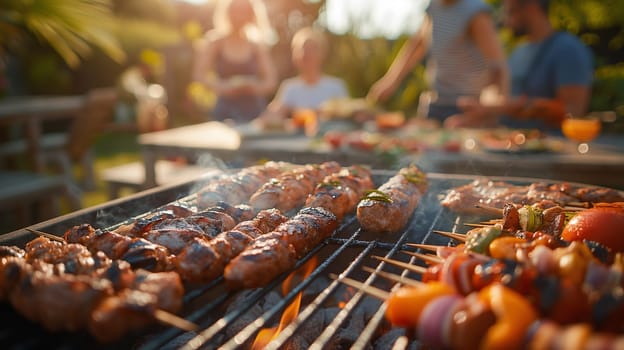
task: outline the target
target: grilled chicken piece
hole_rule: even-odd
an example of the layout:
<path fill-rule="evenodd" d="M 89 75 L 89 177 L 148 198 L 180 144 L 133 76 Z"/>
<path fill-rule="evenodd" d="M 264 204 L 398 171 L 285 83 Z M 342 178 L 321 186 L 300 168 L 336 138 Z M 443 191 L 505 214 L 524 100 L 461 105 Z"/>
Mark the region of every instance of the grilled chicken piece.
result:
<path fill-rule="evenodd" d="M 255 238 L 273 230 L 286 219 L 278 210 L 274 209 L 260 211 L 257 216 L 252 220 L 241 222 L 231 230 L 222 233 L 218 235 L 212 240 L 208 241 L 200 239 L 196 239 L 175 258 L 176 269 L 182 276 L 186 280 L 197 282 L 202 281 L 209 281 L 217 277 L 222 274 L 226 264 L 234 257 L 238 255 Z"/>
<path fill-rule="evenodd" d="M 246 204 L 240 204 L 233 206 L 225 202 L 217 202 L 215 206 L 207 208 L 206 210 L 218 211 L 223 212 L 229 215 L 233 218 L 236 223 L 253 219 L 256 214 L 254 209 L 250 206 Z"/>
<path fill-rule="evenodd" d="M 45 274 L 38 270 L 24 275 L 12 292 L 9 297 L 15 309 L 21 314 L 32 321 L 42 324 L 45 328 L 51 331 L 58 331 L 62 330 L 75 331 L 83 328 L 93 309 L 105 297 L 112 294 L 112 285 L 108 280 L 96 279 L 89 276 L 64 274 L 59 276 Z"/>
<path fill-rule="evenodd" d="M 327 162 L 320 165 L 305 165 L 283 173 L 278 177 L 272 179 L 266 183 L 251 196 L 250 203 L 253 207 L 259 210 L 271 208 L 276 208 L 283 212 L 286 212 L 303 206 L 308 195 L 314 191 L 315 186 L 323 180 L 323 178 L 340 170 L 340 165 L 335 162 Z"/>
<path fill-rule="evenodd" d="M 25 256 L 25 251 L 22 249 L 16 246 L 0 246 L 0 260 L 1 258 L 10 257 L 16 257 L 20 258 Z"/>
<path fill-rule="evenodd" d="M 302 257 L 314 247 L 318 245 L 334 231 L 338 224 L 336 217 L 330 212 L 323 208 L 303 208 L 299 213 L 289 220 L 281 224 L 273 231 L 256 239 L 240 254 L 236 257 L 226 266 L 224 274 L 227 285 L 231 288 L 254 288 L 264 286 L 280 274 L 293 267 L 297 258 Z"/>
<path fill-rule="evenodd" d="M 322 183 L 318 184 L 313 194 L 308 197 L 305 204 L 308 207 L 322 207 L 327 209 L 333 213 L 340 222 L 346 215 L 355 210 L 359 201 L 364 195 L 366 190 L 373 188 L 373 183 L 370 170 L 360 167 L 354 166 L 349 168 L 343 169 L 340 172 L 329 175 L 324 178 Z"/>
<path fill-rule="evenodd" d="M 135 279 L 130 287 L 130 289 L 144 292 L 156 296 L 157 308 L 174 313 L 180 311 L 183 303 L 184 289 L 179 273 L 174 272 L 161 272 L 155 273 L 142 270 L 138 270 L 135 275 Z"/>
<path fill-rule="evenodd" d="M 235 205 L 248 202 L 249 198 L 259 187 L 270 179 L 279 175 L 285 169 L 289 167 L 289 164 L 281 162 L 269 162 L 263 165 L 245 168 L 237 173 L 211 183 L 202 189 L 197 194 L 198 207 L 202 208 L 206 208 L 214 206 L 221 202 L 223 202 Z"/>
<path fill-rule="evenodd" d="M 134 237 L 141 237 L 147 232 L 151 230 L 153 226 L 165 220 L 171 219 L 175 219 L 177 217 L 170 211 L 163 211 L 148 216 L 144 218 L 140 218 L 131 223 L 123 225 L 112 231 L 125 236 Z"/>
<path fill-rule="evenodd" d="M 400 169 L 398 173 L 378 188 L 378 190 L 370 193 L 360 201 L 357 207 L 357 217 L 361 227 L 367 231 L 383 233 L 396 232 L 405 227 L 425 192 L 427 188 L 427 182 L 425 174 L 415 166 Z"/>

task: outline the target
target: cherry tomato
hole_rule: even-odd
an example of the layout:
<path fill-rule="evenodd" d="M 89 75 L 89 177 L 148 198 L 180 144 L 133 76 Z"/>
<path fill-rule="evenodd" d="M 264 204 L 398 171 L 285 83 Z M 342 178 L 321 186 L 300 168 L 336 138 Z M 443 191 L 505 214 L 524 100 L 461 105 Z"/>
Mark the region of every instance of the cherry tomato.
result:
<path fill-rule="evenodd" d="M 401 327 L 416 327 L 420 316 L 424 308 L 429 302 L 438 297 L 442 296 L 455 294 L 454 288 L 444 283 L 438 282 L 430 282 L 421 287 L 403 287 L 394 292 L 387 301 L 386 317 L 393 325 Z"/>
<path fill-rule="evenodd" d="M 595 241 L 604 245 L 615 252 L 624 252 L 624 239 L 622 239 L 624 232 L 624 207 L 620 206 L 600 206 L 581 211 L 576 214 L 564 228 L 561 238 L 569 241 L 586 240 Z"/>

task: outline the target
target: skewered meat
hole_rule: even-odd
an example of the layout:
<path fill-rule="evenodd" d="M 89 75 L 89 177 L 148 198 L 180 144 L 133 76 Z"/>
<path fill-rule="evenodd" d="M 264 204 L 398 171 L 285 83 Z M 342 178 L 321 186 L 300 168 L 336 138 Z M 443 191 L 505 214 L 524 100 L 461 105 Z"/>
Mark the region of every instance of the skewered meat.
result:
<path fill-rule="evenodd" d="M 308 194 L 312 193 L 316 185 L 322 181 L 324 177 L 336 172 L 340 170 L 340 165 L 335 162 L 327 162 L 319 165 L 305 165 L 283 173 L 278 177 L 272 179 L 266 183 L 251 196 L 250 203 L 253 207 L 259 210 L 271 208 L 276 208 L 285 213 L 289 211 L 300 207 L 304 204 Z"/>
<path fill-rule="evenodd" d="M 110 282 L 101 279 L 97 280 L 83 275 L 50 275 L 37 270 L 30 272 L 23 271 L 21 279 L 13 290 L 9 297 L 14 308 L 28 319 L 41 324 L 47 329 L 53 331 L 65 330 L 74 331 L 84 327 L 85 321 L 89 319 L 91 310 L 106 296 L 112 294 L 112 287 Z"/>
<path fill-rule="evenodd" d="M 337 173 L 331 174 L 324 178 L 323 182 L 318 185 L 313 193 L 306 199 L 306 207 L 322 207 L 327 209 L 333 213 L 340 222 L 345 215 L 355 210 L 359 201 L 364 195 L 366 190 L 370 189 L 374 186 L 371 177 L 370 170 L 362 167 L 355 166 L 344 169 Z"/>
<path fill-rule="evenodd" d="M 24 250 L 18 247 L 14 246 L 0 246 L 0 260 L 1 258 L 10 257 L 23 257 L 25 254 Z"/>
<path fill-rule="evenodd" d="M 172 267 L 167 249 L 163 246 L 152 243 L 142 238 L 133 238 L 110 231 L 105 231 L 95 230 L 90 224 L 83 224 L 69 229 L 64 236 L 65 240 L 69 243 L 77 242 L 84 245 L 92 252 L 102 252 L 111 259 L 120 259 L 129 262 L 133 268 L 142 268 L 151 271 L 169 271 Z"/>
<path fill-rule="evenodd" d="M 289 167 L 289 164 L 281 162 L 269 162 L 263 165 L 245 168 L 237 173 L 211 183 L 202 189 L 197 194 L 197 200 L 199 208 L 207 208 L 216 205 L 220 202 L 228 203 L 234 205 L 248 202 L 250 196 L 261 186 L 270 179 L 279 175 L 285 169 Z"/>
<path fill-rule="evenodd" d="M 368 231 L 381 233 L 388 232 L 396 232 L 403 228 L 407 223 L 427 189 L 427 182 L 425 174 L 415 166 L 410 167 L 399 170 L 398 174 L 392 177 L 377 190 L 371 192 L 361 200 L 357 207 L 357 218 L 362 228 Z"/>
<path fill-rule="evenodd" d="M 227 285 L 232 288 L 252 288 L 264 286 L 281 273 L 294 266 L 296 259 L 302 257 L 314 247 L 318 245 L 336 229 L 338 223 L 336 217 L 330 212 L 323 208 L 303 208 L 291 219 L 281 224 L 272 232 L 257 238 L 240 254 L 226 266 L 224 274 Z"/>
<path fill-rule="evenodd" d="M 65 250 L 69 254 L 59 255 L 59 245 L 45 238 L 38 238 L 29 247 L 40 256 L 47 258 L 50 262 L 32 258 L 27 260 L 28 248 L 25 257 L 3 257 L 0 263 L 0 296 L 4 299 L 8 298 L 16 310 L 28 319 L 41 324 L 47 329 L 53 331 L 65 330 L 73 331 L 89 327 L 95 337 L 103 341 L 114 340 L 129 331 L 141 328 L 154 321 L 154 312 L 161 310 L 176 312 L 181 308 L 184 291 L 179 275 L 173 272 L 151 273 L 142 270 L 136 271 L 131 270 L 127 262 L 105 260 L 97 270 L 75 270 L 76 274 L 69 274 L 55 266 L 81 265 L 77 260 L 83 260 L 91 253 L 76 248 L 81 246 L 74 244 L 62 245 L 61 250 Z M 43 254 L 46 248 L 50 250 L 48 254 Z M 73 250 L 80 254 L 72 254 Z"/>
<path fill-rule="evenodd" d="M 455 212 L 466 214 L 482 214 L 482 210 L 475 208 L 478 205 L 501 208 L 507 203 L 528 204 L 546 209 L 555 205 L 564 206 L 570 203 L 579 202 L 613 202 L 624 201 L 624 195 L 618 191 L 599 187 L 581 187 L 565 183 L 558 184 L 534 183 L 528 186 L 513 185 L 505 182 L 495 182 L 484 179 L 478 179 L 469 184 L 456 187 L 450 190 L 441 202 L 442 206 L 446 207 Z"/>
<path fill-rule="evenodd" d="M 229 215 L 233 218 L 236 223 L 240 222 L 250 220 L 255 216 L 255 210 L 250 206 L 246 204 L 240 204 L 233 206 L 225 202 L 218 202 L 215 206 L 205 209 L 208 210 L 214 210 L 223 212 Z"/>
<path fill-rule="evenodd" d="M 241 222 L 231 230 L 223 232 L 210 241 L 200 239 L 196 239 L 189 244 L 175 259 L 176 269 L 185 280 L 194 281 L 209 281 L 222 274 L 225 266 L 231 259 L 239 254 L 252 240 L 261 235 L 273 230 L 286 219 L 278 210 L 274 209 L 260 211 L 257 216 L 252 220 Z"/>

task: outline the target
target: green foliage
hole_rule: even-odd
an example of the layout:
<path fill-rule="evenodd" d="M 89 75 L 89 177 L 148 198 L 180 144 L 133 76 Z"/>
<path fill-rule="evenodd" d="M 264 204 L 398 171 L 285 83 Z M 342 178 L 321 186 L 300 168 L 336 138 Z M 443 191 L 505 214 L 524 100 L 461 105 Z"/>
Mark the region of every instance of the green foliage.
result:
<path fill-rule="evenodd" d="M 326 64 L 326 72 L 340 77 L 345 80 L 353 97 L 363 97 L 367 94 L 370 87 L 385 73 L 407 38 L 405 36 L 395 41 L 389 41 L 384 38 L 379 38 L 364 40 L 351 34 L 339 36 L 332 36 L 330 41 L 331 53 Z M 404 81 L 403 85 L 383 107 L 393 110 L 411 110 L 416 108 L 419 94 L 425 89 L 422 66 L 411 73 Z"/>
<path fill-rule="evenodd" d="M 91 45 L 97 47 L 118 62 L 124 61 L 125 55 L 118 44 L 116 39 L 110 32 L 112 17 L 109 0 L 15 0 L 0 2 L 0 28 L 5 35 L 0 35 L 0 45 L 2 52 L 12 51 L 17 42 L 33 36 L 39 40 L 48 44 L 63 58 L 68 65 L 74 67 L 78 65 L 80 60 L 92 52 Z"/>

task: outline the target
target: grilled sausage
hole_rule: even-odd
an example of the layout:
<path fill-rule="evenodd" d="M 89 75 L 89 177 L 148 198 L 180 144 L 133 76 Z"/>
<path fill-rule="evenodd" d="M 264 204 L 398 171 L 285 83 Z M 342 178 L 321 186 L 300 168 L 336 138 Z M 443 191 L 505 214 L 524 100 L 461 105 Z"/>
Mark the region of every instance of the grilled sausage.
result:
<path fill-rule="evenodd" d="M 323 182 L 317 185 L 314 193 L 307 198 L 306 203 L 306 207 L 322 207 L 327 209 L 333 213 L 340 222 L 345 215 L 355 210 L 358 203 L 366 191 L 374 186 L 371 177 L 371 171 L 362 167 L 354 166 L 349 168 L 343 169 L 339 172 L 329 175 L 324 178 Z"/>
<path fill-rule="evenodd" d="M 308 195 L 313 192 L 316 185 L 322 181 L 324 177 L 340 170 L 340 165 L 335 162 L 327 162 L 320 165 L 305 165 L 283 173 L 279 177 L 272 179 L 266 183 L 251 196 L 250 203 L 253 207 L 259 210 L 271 208 L 276 208 L 285 213 L 303 206 Z"/>
<path fill-rule="evenodd" d="M 232 175 L 213 182 L 206 186 L 197 193 L 197 200 L 199 208 L 206 208 L 214 206 L 221 202 L 223 202 L 235 205 L 248 202 L 250 196 L 261 186 L 272 178 L 277 176 L 283 171 L 290 166 L 288 163 L 280 162 L 269 162 L 261 166 L 248 167 Z"/>
<path fill-rule="evenodd" d="M 314 247 L 318 245 L 336 229 L 338 223 L 336 217 L 325 208 L 303 208 L 299 213 L 289 220 L 281 224 L 272 232 L 258 238 L 226 266 L 224 274 L 227 285 L 231 288 L 251 288 L 262 287 L 276 277 L 294 266 L 297 258 L 302 257 Z"/>
<path fill-rule="evenodd" d="M 360 201 L 357 207 L 357 218 L 362 228 L 367 231 L 383 233 L 396 232 L 404 227 L 412 215 L 427 187 L 427 183 L 426 178 L 423 172 L 415 166 L 400 169 L 398 174 L 392 177 L 375 191 L 370 192 L 367 196 Z"/>
<path fill-rule="evenodd" d="M 273 230 L 286 219 L 277 209 L 270 209 L 259 212 L 257 216 L 252 220 L 241 222 L 231 230 L 223 232 L 210 241 L 197 239 L 193 241 L 179 254 L 174 259 L 176 269 L 185 280 L 196 282 L 207 282 L 217 277 L 222 274 L 226 264 L 234 257 L 244 250 L 250 242 L 257 237 Z"/>

